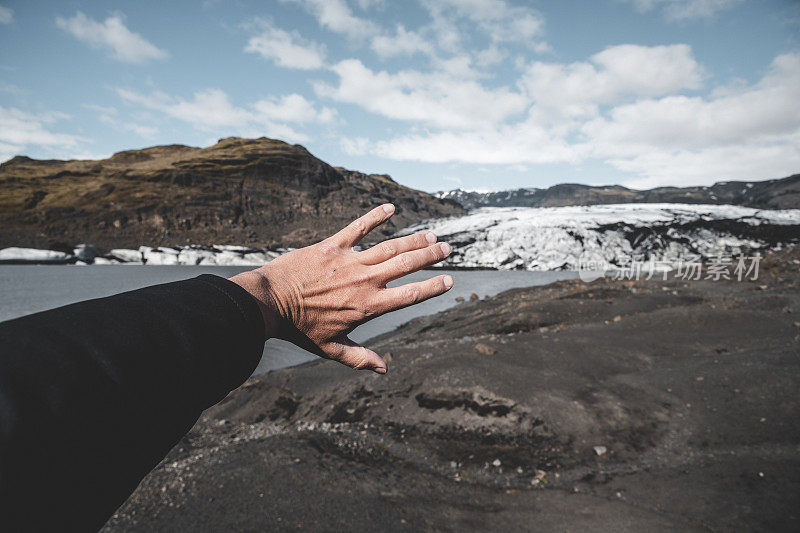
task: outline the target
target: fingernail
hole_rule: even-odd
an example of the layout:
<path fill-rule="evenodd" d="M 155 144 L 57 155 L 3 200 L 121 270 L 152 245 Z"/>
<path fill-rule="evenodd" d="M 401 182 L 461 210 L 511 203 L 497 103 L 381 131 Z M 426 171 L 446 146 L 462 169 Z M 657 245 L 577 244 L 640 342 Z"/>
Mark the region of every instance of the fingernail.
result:
<path fill-rule="evenodd" d="M 448 290 L 453 286 L 454 282 L 453 278 L 448 275 L 443 278 L 443 280 L 444 284 L 447 290 Z"/>
<path fill-rule="evenodd" d="M 384 204 L 382 207 L 386 214 L 390 215 L 394 212 L 395 208 L 393 204 Z"/>
<path fill-rule="evenodd" d="M 451 248 L 449 244 L 447 243 L 440 243 L 440 248 L 442 252 L 445 256 L 449 255 Z"/>
<path fill-rule="evenodd" d="M 387 373 L 387 368 L 383 367 L 377 367 L 372 370 L 377 373 L 383 375 Z"/>
<path fill-rule="evenodd" d="M 425 236 L 427 242 L 431 244 L 435 243 L 437 239 L 436 235 L 432 232 L 427 232 Z"/>

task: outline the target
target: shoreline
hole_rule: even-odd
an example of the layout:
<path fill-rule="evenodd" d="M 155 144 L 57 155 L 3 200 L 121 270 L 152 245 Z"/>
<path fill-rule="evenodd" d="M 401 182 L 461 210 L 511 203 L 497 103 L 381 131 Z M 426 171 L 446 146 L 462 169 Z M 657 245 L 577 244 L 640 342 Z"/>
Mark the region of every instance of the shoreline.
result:
<path fill-rule="evenodd" d="M 489 298 L 468 301 L 435 315 L 420 317 L 369 341 L 368 346 L 390 357 L 387 376 L 364 375 L 323 360 L 254 377 L 206 413 L 107 524 L 105 530 L 209 528 L 377 528 L 395 531 L 459 527 L 528 530 L 533 523 L 545 529 L 655 530 L 794 529 L 800 522 L 793 500 L 800 491 L 800 405 L 793 401 L 800 370 L 796 354 L 800 346 L 800 248 L 766 257 L 758 281 L 561 281 L 545 286 L 503 292 Z"/>

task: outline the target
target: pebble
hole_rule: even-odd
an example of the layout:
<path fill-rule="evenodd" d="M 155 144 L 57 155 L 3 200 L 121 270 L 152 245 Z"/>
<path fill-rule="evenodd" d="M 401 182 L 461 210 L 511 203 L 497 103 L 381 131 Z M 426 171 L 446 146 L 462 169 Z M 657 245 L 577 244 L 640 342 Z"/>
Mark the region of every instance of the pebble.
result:
<path fill-rule="evenodd" d="M 494 355 L 497 351 L 496 349 L 486 344 L 482 343 L 477 343 L 474 348 L 476 352 L 485 355 Z"/>
<path fill-rule="evenodd" d="M 595 452 L 598 456 L 602 456 L 607 453 L 607 448 L 604 446 L 594 446 L 593 448 Z"/>
<path fill-rule="evenodd" d="M 499 459 L 495 459 L 492 463 L 492 465 L 496 467 L 500 467 L 502 463 L 501 462 Z"/>

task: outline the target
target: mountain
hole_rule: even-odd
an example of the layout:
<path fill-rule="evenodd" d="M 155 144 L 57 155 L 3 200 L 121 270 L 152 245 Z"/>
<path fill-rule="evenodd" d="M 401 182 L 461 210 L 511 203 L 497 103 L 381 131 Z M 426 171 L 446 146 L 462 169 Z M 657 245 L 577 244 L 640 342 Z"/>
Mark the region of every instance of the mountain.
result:
<path fill-rule="evenodd" d="M 456 201 L 468 209 L 483 207 L 550 207 L 628 203 L 657 203 L 726 204 L 768 209 L 779 209 L 800 208 L 800 173 L 781 179 L 751 182 L 731 181 L 718 182 L 709 187 L 661 187 L 648 190 L 636 190 L 617 185 L 611 186 L 592 186 L 577 184 L 559 184 L 546 189 L 536 188 L 525 188 L 483 193 L 458 189 L 436 193 L 437 197 Z"/>
<path fill-rule="evenodd" d="M 193 244 L 231 244 L 274 247 L 307 245 L 327 236 L 373 206 L 389 201 L 397 206 L 397 213 L 372 239 L 385 236 L 427 218 L 463 214 L 463 208 L 456 203 L 399 185 L 386 175 L 370 175 L 331 166 L 310 154 L 304 147 L 270 139 L 227 138 L 208 148 L 168 145 L 120 152 L 105 160 L 85 161 L 36 160 L 19 155 L 0 165 L 0 248 L 11 246 L 72 250 L 73 244 L 88 242 L 102 249 Z"/>

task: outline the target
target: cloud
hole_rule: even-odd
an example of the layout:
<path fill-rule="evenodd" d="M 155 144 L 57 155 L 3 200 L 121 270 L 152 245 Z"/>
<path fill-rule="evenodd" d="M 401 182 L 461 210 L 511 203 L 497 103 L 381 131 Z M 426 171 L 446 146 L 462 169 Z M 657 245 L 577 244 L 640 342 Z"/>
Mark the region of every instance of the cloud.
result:
<path fill-rule="evenodd" d="M 684 89 L 697 89 L 701 87 L 704 75 L 703 70 L 695 60 L 690 47 L 685 44 L 652 47 L 626 44 L 608 48 L 590 57 L 589 61 L 564 64 L 536 62 L 528 66 L 521 79 L 521 84 L 534 102 L 554 108 L 566 109 L 568 114 L 579 114 L 592 113 L 595 105 L 615 103 L 623 96 L 656 96 Z"/>
<path fill-rule="evenodd" d="M 431 14 L 436 24 L 441 27 L 447 27 L 447 21 L 462 19 L 469 21 L 471 25 L 486 33 L 493 42 L 522 42 L 529 46 L 534 45 L 532 41 L 542 37 L 544 30 L 544 18 L 539 12 L 529 7 L 517 6 L 512 5 L 502 0 L 427 0 L 424 4 Z"/>
<path fill-rule="evenodd" d="M 385 58 L 400 56 L 411 56 L 417 53 L 421 53 L 427 55 L 433 55 L 433 45 L 424 38 L 418 32 L 406 30 L 403 25 L 397 25 L 394 34 L 385 33 L 375 36 L 371 42 L 371 47 L 380 57 Z"/>
<path fill-rule="evenodd" d="M 622 170 L 643 174 L 647 177 L 634 184 L 664 183 L 685 184 L 700 180 L 710 182 L 719 179 L 736 179 L 757 176 L 775 176 L 790 172 L 800 167 L 800 108 L 795 104 L 800 90 L 800 53 L 777 56 L 765 76 L 754 85 L 718 91 L 707 98 L 674 95 L 656 99 L 647 99 L 615 107 L 604 117 L 599 117 L 585 124 L 581 131 L 592 141 L 596 155 L 606 157 L 612 165 Z"/>
<path fill-rule="evenodd" d="M 325 52 L 323 47 L 317 44 L 304 41 L 296 31 L 291 33 L 276 27 L 271 22 L 262 20 L 258 22 L 261 27 L 261 32 L 249 39 L 245 48 L 245 52 L 256 53 L 280 66 L 288 68 L 311 70 L 323 67 L 325 58 Z"/>
<path fill-rule="evenodd" d="M 111 106 L 104 106 L 93 104 L 83 104 L 83 107 L 92 111 L 98 112 L 98 120 L 106 124 L 119 131 L 125 131 L 134 133 L 145 139 L 153 138 L 157 135 L 159 131 L 156 127 L 123 121 L 117 118 L 118 113 L 117 109 Z"/>
<path fill-rule="evenodd" d="M 4 6 L 0 6 L 0 24 L 10 24 L 13 20 L 13 10 Z"/>
<path fill-rule="evenodd" d="M 37 114 L 27 113 L 15 108 L 8 108 L 0 106 L 0 161 L 4 161 L 32 147 L 46 148 L 51 150 L 62 149 L 73 149 L 85 140 L 80 137 L 73 135 L 50 132 L 49 125 L 56 121 L 68 118 L 68 116 L 61 113 L 41 113 Z"/>
<path fill-rule="evenodd" d="M 721 11 L 729 9 L 742 2 L 742 0 L 626 0 L 633 4 L 636 9 L 641 12 L 646 12 L 659 8 L 667 19 L 673 21 L 682 21 L 706 18 L 711 18 Z"/>
<path fill-rule="evenodd" d="M 341 81 L 337 87 L 317 85 L 318 94 L 356 105 L 387 118 L 411 122 L 411 130 L 377 142 L 364 139 L 342 142 L 347 153 L 369 153 L 391 159 L 436 163 L 463 163 L 489 165 L 569 163 L 598 160 L 636 176 L 627 184 L 635 186 L 700 183 L 709 184 L 721 179 L 747 179 L 787 175 L 800 167 L 800 109 L 795 102 L 800 90 L 800 52 L 778 55 L 762 79 L 750 85 L 740 84 L 712 89 L 706 97 L 692 94 L 704 84 L 705 74 L 686 44 L 666 46 L 619 45 L 602 51 L 582 62 L 564 63 L 534 62 L 521 73 L 518 93 L 506 88 L 490 88 L 481 84 L 481 79 L 452 76 L 445 69 L 427 74 L 411 70 L 392 73 L 372 71 L 356 60 L 347 60 L 333 66 Z"/>
<path fill-rule="evenodd" d="M 379 33 L 380 29 L 378 25 L 369 20 L 356 16 L 344 0 L 281 0 L 285 2 L 293 2 L 299 4 L 316 18 L 320 26 L 336 33 L 342 34 L 356 40 L 367 38 Z"/>
<path fill-rule="evenodd" d="M 268 136 L 282 139 L 292 142 L 307 142 L 310 138 L 291 127 L 286 123 L 296 123 L 301 124 L 311 122 L 320 123 L 332 121 L 335 116 L 335 111 L 328 108 L 316 109 L 313 104 L 300 95 L 292 94 L 281 97 L 274 97 L 260 100 L 247 107 L 240 107 L 233 104 L 226 93 L 219 89 L 208 89 L 195 92 L 191 100 L 173 97 L 161 92 L 143 94 L 123 88 L 117 88 L 116 92 L 126 102 L 159 112 L 168 117 L 185 122 L 202 131 L 213 132 L 218 136 L 237 135 L 248 137 Z"/>
<path fill-rule="evenodd" d="M 260 100 L 253 105 L 254 109 L 262 116 L 269 120 L 284 122 L 303 124 L 311 122 L 322 123 L 327 123 L 332 121 L 336 115 L 336 110 L 326 107 L 318 111 L 312 103 L 299 94 L 290 94 L 280 97 L 274 97 Z"/>
<path fill-rule="evenodd" d="M 480 164 L 549 163 L 569 162 L 574 163 L 580 161 L 588 148 L 584 146 L 574 146 L 532 121 L 528 121 L 511 125 L 502 125 L 496 128 L 458 132 L 447 131 L 425 134 L 410 134 L 375 143 L 370 150 L 375 154 L 391 159 L 416 161 L 430 163 L 447 163 L 454 162 Z"/>
<path fill-rule="evenodd" d="M 526 105 L 525 97 L 504 87 L 489 89 L 474 81 L 451 75 L 446 70 L 428 73 L 412 70 L 401 71 L 394 73 L 372 71 L 357 59 L 348 59 L 335 64 L 332 69 L 340 78 L 337 86 L 317 82 L 315 89 L 318 95 L 342 102 L 355 104 L 384 117 L 445 128 L 468 128 L 497 123 L 524 110 Z"/>
<path fill-rule="evenodd" d="M 138 34 L 131 31 L 125 26 L 121 17 L 117 15 L 108 18 L 102 23 L 89 18 L 81 12 L 77 12 L 75 16 L 68 18 L 56 17 L 56 25 L 77 39 L 94 48 L 107 50 L 114 59 L 124 62 L 136 64 L 142 64 L 152 60 L 162 60 L 169 57 L 168 53 L 152 44 Z"/>

